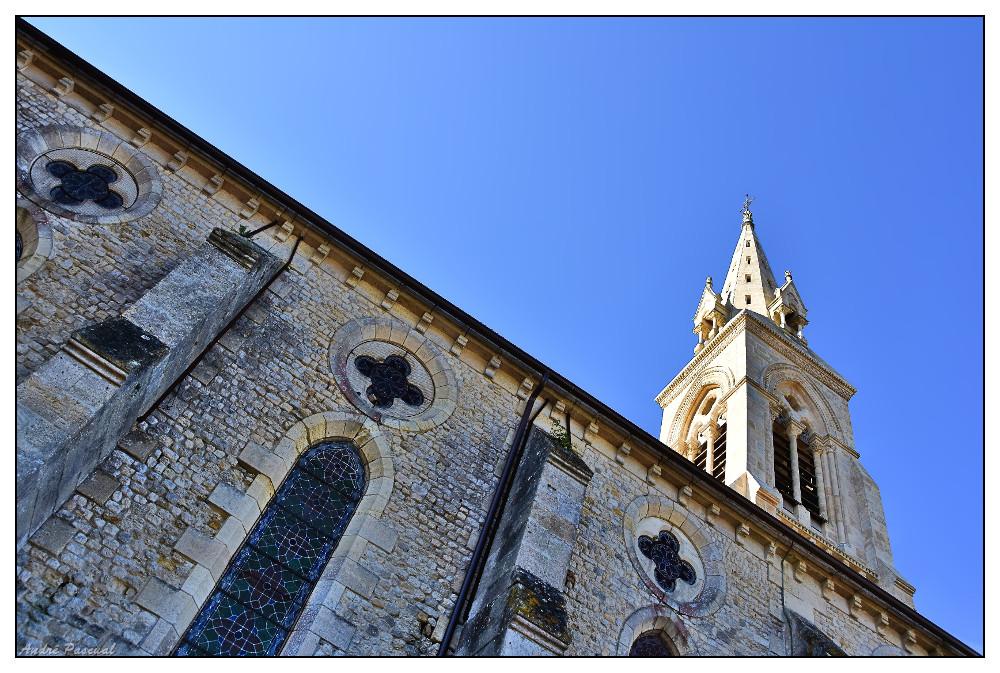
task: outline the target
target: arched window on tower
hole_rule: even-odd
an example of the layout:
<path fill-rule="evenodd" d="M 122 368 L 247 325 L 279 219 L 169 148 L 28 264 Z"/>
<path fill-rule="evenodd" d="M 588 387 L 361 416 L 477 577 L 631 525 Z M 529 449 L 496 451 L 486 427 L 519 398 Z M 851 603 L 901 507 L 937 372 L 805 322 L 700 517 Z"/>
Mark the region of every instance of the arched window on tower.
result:
<path fill-rule="evenodd" d="M 357 449 L 348 441 L 328 441 L 317 445 L 304 452 L 254 527 L 181 641 L 176 653 L 180 656 L 245 656 L 277 654 L 295 623 L 356 509 L 366 487 L 365 468 Z"/>
<path fill-rule="evenodd" d="M 816 437 L 810 433 L 800 433 L 802 429 L 794 430 L 795 456 L 792 455 L 792 440 L 789 435 L 791 426 L 786 427 L 776 420 L 772 427 L 772 436 L 774 455 L 775 488 L 783 495 L 783 508 L 794 512 L 799 504 L 807 510 L 814 527 L 821 529 L 826 520 L 821 514 L 820 495 L 813 448 L 810 443 Z"/>
<path fill-rule="evenodd" d="M 670 639 L 662 630 L 655 629 L 646 631 L 639 635 L 633 643 L 629 652 L 629 657 L 666 657 L 677 656 L 677 652 L 676 648 Z"/>

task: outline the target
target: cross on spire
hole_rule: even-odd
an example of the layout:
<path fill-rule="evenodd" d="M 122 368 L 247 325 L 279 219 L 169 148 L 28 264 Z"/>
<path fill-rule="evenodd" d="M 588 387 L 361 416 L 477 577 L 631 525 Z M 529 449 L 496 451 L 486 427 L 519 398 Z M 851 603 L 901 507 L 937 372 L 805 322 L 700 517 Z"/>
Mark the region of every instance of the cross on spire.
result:
<path fill-rule="evenodd" d="M 750 209 L 750 205 L 754 200 L 752 196 L 746 193 L 741 211 L 743 218 L 743 223 L 752 223 L 752 213 Z"/>

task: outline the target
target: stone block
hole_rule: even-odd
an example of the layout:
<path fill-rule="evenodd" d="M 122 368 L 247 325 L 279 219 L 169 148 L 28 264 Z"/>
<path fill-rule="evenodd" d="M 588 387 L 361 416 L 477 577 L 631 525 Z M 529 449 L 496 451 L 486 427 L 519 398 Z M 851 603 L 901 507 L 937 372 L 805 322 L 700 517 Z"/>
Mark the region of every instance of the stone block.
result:
<path fill-rule="evenodd" d="M 398 539 L 398 534 L 395 528 L 390 523 L 374 518 L 367 518 L 361 527 L 360 536 L 377 547 L 387 552 L 392 552 Z"/>
<path fill-rule="evenodd" d="M 118 489 L 122 485 L 114 477 L 107 473 L 100 470 L 96 470 L 77 487 L 77 492 L 100 505 L 104 505 Z"/>
<path fill-rule="evenodd" d="M 336 614 L 326 606 L 319 606 L 309 629 L 318 635 L 318 636 L 334 645 L 341 650 L 346 651 L 350 645 L 356 629 L 354 625 Z"/>
<path fill-rule="evenodd" d="M 227 483 L 223 482 L 218 484 L 208 498 L 208 502 L 222 512 L 240 520 L 247 529 L 251 528 L 260 514 L 260 509 L 256 501 L 250 496 Z"/>
<path fill-rule="evenodd" d="M 141 643 L 140 649 L 153 656 L 167 656 L 180 639 L 177 629 L 169 622 L 161 618 L 157 620 L 151 631 Z"/>
<path fill-rule="evenodd" d="M 230 557 L 236 552 L 248 534 L 247 528 L 237 519 L 230 517 L 224 522 L 219 531 L 215 534 L 215 539 L 225 546 Z"/>
<path fill-rule="evenodd" d="M 276 487 L 280 485 L 290 468 L 290 464 L 257 444 L 251 443 L 239 455 L 239 463 L 252 471 L 265 476 L 271 481 L 272 486 Z"/>
<path fill-rule="evenodd" d="M 216 583 L 216 579 L 212 575 L 204 566 L 199 565 L 195 565 L 190 574 L 181 587 L 182 591 L 190 595 L 196 603 L 200 605 L 205 601 L 212 591 Z"/>
<path fill-rule="evenodd" d="M 369 570 L 361 566 L 357 561 L 350 559 L 345 559 L 339 575 L 337 579 L 350 589 L 361 596 L 366 598 L 371 595 L 378 581 L 378 577 Z"/>
<path fill-rule="evenodd" d="M 148 610 L 174 626 L 179 632 L 184 629 L 197 612 L 197 607 L 193 599 L 189 594 L 174 588 L 157 578 L 153 577 L 145 585 L 136 599 L 136 604 Z"/>
<path fill-rule="evenodd" d="M 230 557 L 226 546 L 216 539 L 209 537 L 193 528 L 189 527 L 182 535 L 175 545 L 174 550 L 189 560 L 206 568 L 217 581 L 220 577 Z"/>
<path fill-rule="evenodd" d="M 28 542 L 58 556 L 76 532 L 74 526 L 64 519 L 57 517 L 52 517 L 35 532 Z"/>

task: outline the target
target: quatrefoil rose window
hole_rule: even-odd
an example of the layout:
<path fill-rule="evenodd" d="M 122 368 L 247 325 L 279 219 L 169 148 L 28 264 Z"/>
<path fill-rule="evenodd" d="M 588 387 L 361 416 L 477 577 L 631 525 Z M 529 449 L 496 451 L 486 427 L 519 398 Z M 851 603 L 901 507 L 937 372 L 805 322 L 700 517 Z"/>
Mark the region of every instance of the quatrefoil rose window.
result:
<path fill-rule="evenodd" d="M 109 131 L 75 126 L 53 125 L 26 130 L 17 137 L 16 152 L 16 183 L 19 194 L 28 201 L 60 217 L 87 224 L 116 225 L 125 223 L 147 215 L 156 207 L 162 195 L 163 187 L 156 164 L 142 151 Z"/>
<path fill-rule="evenodd" d="M 364 318 L 344 323 L 331 338 L 330 365 L 339 389 L 350 403 L 378 424 L 411 432 L 425 432 L 446 421 L 455 409 L 459 393 L 458 381 L 447 358 L 433 341 L 415 328 L 408 328 L 390 315 Z"/>
<path fill-rule="evenodd" d="M 396 398 L 412 407 L 420 407 L 424 401 L 424 396 L 420 388 L 408 381 L 407 377 L 411 374 L 412 368 L 405 358 L 398 355 L 390 355 L 381 361 L 366 355 L 362 355 L 355 358 L 355 368 L 372 381 L 365 391 L 368 399 L 374 407 L 385 408 L 392 406 Z"/>
<path fill-rule="evenodd" d="M 655 567 L 654 575 L 657 582 L 665 591 L 672 592 L 676 587 L 677 579 L 694 586 L 697 578 L 695 570 L 691 564 L 680 557 L 680 544 L 676 537 L 668 531 L 663 530 L 655 538 L 644 534 L 638 538 L 638 546 L 641 553 L 647 558 L 653 561 Z"/>
<path fill-rule="evenodd" d="M 46 171 L 61 182 L 50 190 L 50 196 L 56 203 L 77 206 L 87 201 L 92 201 L 103 208 L 111 210 L 122 207 L 123 199 L 119 194 L 111 189 L 110 185 L 120 180 L 118 174 L 111 168 L 98 164 L 92 165 L 83 171 L 67 161 L 58 160 L 48 163 Z"/>

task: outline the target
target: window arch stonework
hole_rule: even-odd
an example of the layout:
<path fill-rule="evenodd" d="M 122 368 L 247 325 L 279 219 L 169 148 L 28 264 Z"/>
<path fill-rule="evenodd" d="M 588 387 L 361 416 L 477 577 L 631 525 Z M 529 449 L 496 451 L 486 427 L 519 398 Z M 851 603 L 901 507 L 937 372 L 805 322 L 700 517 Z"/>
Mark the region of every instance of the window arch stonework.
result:
<path fill-rule="evenodd" d="M 27 199 L 17 197 L 16 202 L 16 218 L 15 225 L 17 241 L 16 284 L 21 283 L 39 269 L 50 256 L 52 251 L 52 234 L 48 219 L 44 211 Z"/>
<path fill-rule="evenodd" d="M 246 531 L 254 528 L 259 516 L 272 502 L 276 486 L 284 482 L 301 455 L 314 445 L 329 441 L 349 441 L 356 447 L 367 476 L 366 487 L 329 560 L 280 650 L 281 655 L 312 655 L 324 633 L 321 615 L 338 610 L 355 559 L 361 559 L 370 543 L 390 553 L 395 545 L 396 535 L 390 522 L 383 520 L 382 515 L 394 490 L 395 470 L 390 441 L 372 420 L 358 414 L 332 411 L 313 415 L 292 425 L 281 440 L 270 450 L 250 442 L 239 456 L 240 465 L 256 475 L 245 494 L 229 493 L 226 498 L 239 504 L 238 510 L 225 510 L 220 529 L 210 537 L 190 526 L 175 544 L 173 551 L 194 564 L 186 580 L 180 588 L 171 587 L 153 576 L 147 581 L 136 598 L 137 607 L 151 614 L 156 622 L 138 649 L 144 653 L 159 656 L 171 653 L 215 588 L 217 578 L 247 538 Z M 233 490 L 231 486 L 219 484 L 215 491 Z M 256 502 L 252 508 L 247 504 L 250 499 Z M 216 502 L 213 492 L 208 501 Z"/>
<path fill-rule="evenodd" d="M 120 224 L 148 215 L 160 201 L 163 187 L 159 173 L 152 160 L 139 149 L 107 130 L 96 130 L 83 126 L 51 125 L 29 130 L 18 135 L 16 142 L 16 188 L 26 199 L 59 216 L 82 223 L 106 225 Z"/>
<path fill-rule="evenodd" d="M 662 605 L 650 605 L 636 610 L 626 619 L 621 628 L 615 653 L 618 656 L 630 656 L 634 646 L 640 638 L 652 633 L 664 639 L 672 648 L 671 656 L 698 655 L 697 650 L 691 641 L 688 630 L 680 619 L 669 607 Z"/>
<path fill-rule="evenodd" d="M 735 385 L 735 379 L 729 367 L 714 366 L 707 368 L 699 374 L 697 380 L 687 388 L 681 403 L 671 422 L 666 443 L 670 446 L 679 446 L 687 437 L 691 428 L 691 424 L 702 404 L 714 389 L 717 401 L 716 406 L 726 398 Z"/>
<path fill-rule="evenodd" d="M 331 369 L 339 388 L 351 404 L 378 424 L 396 429 L 414 432 L 424 432 L 444 423 L 455 410 L 459 393 L 457 379 L 443 353 L 423 334 L 388 316 L 352 320 L 339 328 L 331 340 L 329 355 Z"/>
<path fill-rule="evenodd" d="M 787 388 L 790 383 L 799 389 L 805 399 L 798 402 L 812 408 L 814 417 L 810 428 L 818 434 L 828 434 L 842 442 L 846 441 L 844 431 L 831 405 L 817 388 L 799 368 L 789 363 L 775 363 L 767 367 L 761 375 L 761 383 L 767 392 L 778 399 L 783 387 Z"/>
<path fill-rule="evenodd" d="M 340 440 L 319 442 L 301 455 L 256 524 L 183 639 L 177 654 L 200 656 L 255 656 L 276 654 L 287 638 L 335 549 L 365 490 L 366 472 L 359 452 L 352 442 Z"/>
<path fill-rule="evenodd" d="M 640 634 L 631 645 L 629 652 L 629 656 L 634 657 L 665 657 L 676 656 L 676 648 L 670 639 L 662 630 L 656 629 L 651 629 Z"/>

